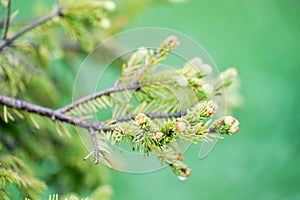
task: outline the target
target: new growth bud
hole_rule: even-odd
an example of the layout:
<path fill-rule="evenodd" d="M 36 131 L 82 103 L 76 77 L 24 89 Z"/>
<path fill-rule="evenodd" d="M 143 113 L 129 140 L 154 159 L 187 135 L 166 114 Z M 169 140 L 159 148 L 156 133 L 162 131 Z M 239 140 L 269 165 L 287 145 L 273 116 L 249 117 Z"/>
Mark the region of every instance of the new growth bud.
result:
<path fill-rule="evenodd" d="M 188 168 L 181 168 L 181 170 L 186 177 L 190 176 L 191 172 L 192 171 Z"/>
<path fill-rule="evenodd" d="M 233 125 L 236 121 L 236 119 L 235 118 L 231 116 L 228 116 L 224 118 L 224 121 L 225 125 L 229 125 L 229 126 Z"/>
<path fill-rule="evenodd" d="M 112 1 L 104 1 L 103 4 L 106 10 L 107 9 L 109 11 L 114 11 L 116 7 L 116 4 Z"/>
<path fill-rule="evenodd" d="M 140 113 L 136 115 L 134 125 L 137 126 L 141 126 L 149 122 L 150 120 L 150 118 L 145 115 L 146 114 Z"/>
<path fill-rule="evenodd" d="M 184 156 L 180 153 L 179 153 L 177 158 L 180 162 L 181 161 L 184 159 Z"/>
<path fill-rule="evenodd" d="M 186 124 L 178 119 L 177 118 L 175 123 L 176 125 L 176 130 L 180 131 L 184 131 L 186 128 Z"/>
<path fill-rule="evenodd" d="M 218 84 L 223 85 L 225 87 L 229 86 L 236 78 L 237 76 L 237 72 L 236 68 L 233 67 L 226 70 L 226 71 L 220 74 L 218 80 Z"/>
<path fill-rule="evenodd" d="M 180 161 L 177 161 L 171 164 L 170 165 L 171 168 L 173 172 L 177 175 L 180 180 L 184 180 L 188 177 L 190 176 L 191 172 L 191 171 L 185 164 Z"/>
<path fill-rule="evenodd" d="M 110 27 L 111 23 L 109 19 L 107 18 L 102 18 L 100 22 L 100 26 L 104 29 L 108 29 Z"/>
<path fill-rule="evenodd" d="M 157 141 L 161 140 L 164 135 L 164 133 L 160 132 L 156 132 L 155 131 L 154 136 Z"/>
<path fill-rule="evenodd" d="M 128 62 L 128 66 L 132 67 L 135 66 L 141 65 L 145 62 L 145 58 L 148 54 L 148 50 L 144 47 L 140 47 L 130 58 Z"/>
<path fill-rule="evenodd" d="M 214 114 L 217 109 L 218 106 L 217 105 L 215 101 L 211 100 L 212 101 L 208 101 L 205 105 L 204 108 L 200 110 L 200 116 L 205 118 L 209 117 Z"/>
<path fill-rule="evenodd" d="M 171 50 L 175 49 L 179 42 L 178 43 L 178 38 L 175 36 L 171 36 L 166 39 L 166 40 L 162 42 L 157 52 L 159 56 L 165 55 L 165 54 L 170 52 Z"/>
<path fill-rule="evenodd" d="M 218 132 L 222 134 L 227 134 L 229 135 L 237 133 L 239 130 L 239 126 L 238 128 L 239 122 L 234 117 L 230 116 L 226 116 L 216 121 L 212 126 L 210 130 L 216 132 Z"/>

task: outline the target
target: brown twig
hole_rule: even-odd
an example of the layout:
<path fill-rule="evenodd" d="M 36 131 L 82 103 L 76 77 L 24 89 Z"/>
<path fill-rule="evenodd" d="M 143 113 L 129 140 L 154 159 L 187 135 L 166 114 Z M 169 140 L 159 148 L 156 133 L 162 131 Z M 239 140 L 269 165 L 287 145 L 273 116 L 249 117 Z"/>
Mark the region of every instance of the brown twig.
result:
<path fill-rule="evenodd" d="M 115 128 L 111 125 L 106 124 L 111 124 L 111 120 L 99 122 L 94 122 L 94 123 L 65 114 L 60 111 L 60 109 L 56 110 L 41 106 L 37 105 L 24 101 L 18 99 L 0 95 L 0 104 L 13 108 L 26 111 L 30 113 L 33 113 L 50 118 L 54 121 L 59 121 L 74 125 L 80 127 L 90 130 L 97 131 L 113 131 Z M 153 119 L 158 118 L 164 118 L 179 117 L 184 116 L 187 112 L 178 112 L 174 113 L 150 113 L 146 114 L 149 118 Z M 136 115 L 127 115 L 129 116 L 124 116 L 113 120 L 114 123 L 129 121 L 135 118 Z"/>

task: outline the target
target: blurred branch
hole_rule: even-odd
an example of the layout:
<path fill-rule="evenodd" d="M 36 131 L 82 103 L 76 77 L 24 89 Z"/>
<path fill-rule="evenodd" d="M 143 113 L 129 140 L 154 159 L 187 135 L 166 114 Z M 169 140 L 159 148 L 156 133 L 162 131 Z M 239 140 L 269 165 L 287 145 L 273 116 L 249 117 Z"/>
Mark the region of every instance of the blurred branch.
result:
<path fill-rule="evenodd" d="M 5 26 L 3 34 L 3 40 L 6 40 L 9 27 L 10 23 L 11 7 L 11 0 L 8 0 L 7 9 L 7 16 L 5 22 Z"/>
<path fill-rule="evenodd" d="M 13 141 L 10 140 L 6 135 L 7 134 L 1 133 L 0 134 L 0 141 L 6 146 L 9 151 L 12 151 L 13 150 L 15 145 L 14 145 Z"/>
<path fill-rule="evenodd" d="M 57 6 L 57 7 L 54 11 L 47 15 L 39 19 L 38 19 L 29 25 L 20 30 L 15 34 L 11 37 L 7 38 L 3 38 L 3 39 L 0 43 L 0 50 L 1 52 L 3 48 L 11 44 L 17 39 L 21 36 L 28 32 L 29 31 L 50 20 L 57 16 L 59 16 L 62 14 L 62 10 L 61 8 Z M 6 22 L 8 21 L 7 19 Z"/>

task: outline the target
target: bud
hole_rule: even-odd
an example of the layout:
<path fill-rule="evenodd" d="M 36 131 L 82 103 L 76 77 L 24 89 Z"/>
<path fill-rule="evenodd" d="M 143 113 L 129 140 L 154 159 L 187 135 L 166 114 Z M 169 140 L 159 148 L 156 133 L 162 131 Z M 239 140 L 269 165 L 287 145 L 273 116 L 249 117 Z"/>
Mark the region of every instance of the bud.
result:
<path fill-rule="evenodd" d="M 236 68 L 232 67 L 228 69 L 220 74 L 220 77 L 224 82 L 233 78 L 237 76 L 237 72 Z"/>
<path fill-rule="evenodd" d="M 210 129 L 213 130 L 215 131 L 213 132 L 218 132 L 222 134 L 227 134 L 229 135 L 237 133 L 239 130 L 239 126 L 238 128 L 239 122 L 234 117 L 230 116 L 226 116 L 222 118 L 214 122 L 214 123 Z"/>
<path fill-rule="evenodd" d="M 212 115 L 215 111 L 217 109 L 217 105 L 215 101 L 212 100 L 208 102 L 207 103 L 205 110 L 205 113 L 204 113 L 206 117 L 208 117 Z"/>
<path fill-rule="evenodd" d="M 175 49 L 179 42 L 178 43 L 178 38 L 175 36 L 172 36 L 168 37 L 165 41 L 164 40 L 161 44 L 158 50 L 159 55 L 160 54 L 164 54 L 169 52 L 174 49 Z"/>
<path fill-rule="evenodd" d="M 238 132 L 239 130 L 239 129 L 238 125 L 234 124 L 229 130 L 229 132 L 234 134 Z"/>
<path fill-rule="evenodd" d="M 188 168 L 181 168 L 182 173 L 187 177 L 190 176 L 191 172 L 192 171 Z"/>
<path fill-rule="evenodd" d="M 223 72 L 219 75 L 218 80 L 216 84 L 216 85 L 220 85 L 218 87 L 222 86 L 226 87 L 230 85 L 235 81 L 237 76 L 237 72 L 236 68 L 232 67 L 233 68 L 230 68 Z"/>
<path fill-rule="evenodd" d="M 170 164 L 172 170 L 177 176 L 180 180 L 185 180 L 189 175 L 190 177 L 191 171 L 185 164 L 178 160 L 174 162 L 175 163 Z"/>
<path fill-rule="evenodd" d="M 102 18 L 100 22 L 100 26 L 104 29 L 108 29 L 110 27 L 111 23 L 109 19 L 107 18 Z"/>
<path fill-rule="evenodd" d="M 180 153 L 179 152 L 177 159 L 181 161 L 184 159 L 184 156 Z"/>
<path fill-rule="evenodd" d="M 211 74 L 212 70 L 212 67 L 211 66 L 207 64 L 203 64 L 200 69 L 203 74 L 206 75 Z"/>
<path fill-rule="evenodd" d="M 140 113 L 136 115 L 134 125 L 136 126 L 140 126 L 147 123 L 149 120 L 149 119 L 145 114 L 141 113 Z"/>
<path fill-rule="evenodd" d="M 145 60 L 145 58 L 148 54 L 148 50 L 144 47 L 140 47 L 130 58 L 128 62 L 128 66 L 133 67 L 133 66 L 142 65 Z"/>
<path fill-rule="evenodd" d="M 185 123 L 180 121 L 179 121 L 177 118 L 175 123 L 176 125 L 176 130 L 180 131 L 184 131 L 186 128 L 186 124 Z"/>
<path fill-rule="evenodd" d="M 207 115 L 210 116 L 214 113 L 214 109 L 210 107 L 208 108 L 207 109 Z"/>
<path fill-rule="evenodd" d="M 111 11 L 115 10 L 116 6 L 116 4 L 112 1 L 104 1 L 103 4 L 106 10 Z"/>
<path fill-rule="evenodd" d="M 156 132 L 155 131 L 154 136 L 157 141 L 161 140 L 164 135 L 164 133 L 160 132 Z"/>
<path fill-rule="evenodd" d="M 169 46 L 171 49 L 175 49 L 178 44 L 178 38 L 176 36 L 172 36 L 168 38 L 167 39 L 168 43 L 169 41 Z"/>
<path fill-rule="evenodd" d="M 225 125 L 229 125 L 227 126 L 233 125 L 236 121 L 236 119 L 234 117 L 230 116 L 226 116 L 224 119 L 224 121 Z"/>
<path fill-rule="evenodd" d="M 187 86 L 188 85 L 188 81 L 185 77 L 181 76 L 179 76 L 176 81 L 177 81 L 177 84 L 181 86 Z"/>

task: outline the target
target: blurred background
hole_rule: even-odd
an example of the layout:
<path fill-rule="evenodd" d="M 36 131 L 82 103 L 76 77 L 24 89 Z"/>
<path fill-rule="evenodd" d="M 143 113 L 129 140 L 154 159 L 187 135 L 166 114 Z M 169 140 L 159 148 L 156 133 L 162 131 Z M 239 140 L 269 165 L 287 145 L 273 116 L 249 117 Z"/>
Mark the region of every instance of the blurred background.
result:
<path fill-rule="evenodd" d="M 202 199 L 300 199 L 300 142 L 299 138 L 300 128 L 299 90 L 300 86 L 300 0 L 256 0 L 250 1 L 230 0 L 224 1 L 190 0 L 183 3 L 175 4 L 155 2 L 146 6 L 127 22 L 128 24 L 122 30 L 144 27 L 160 27 L 173 29 L 189 36 L 195 40 L 206 49 L 221 71 L 234 65 L 238 70 L 241 86 L 240 91 L 243 97 L 243 103 L 240 108 L 234 110 L 232 114 L 240 120 L 240 132 L 234 136 L 223 140 L 218 143 L 208 157 L 198 160 L 199 145 L 191 148 L 185 153 L 185 161 L 193 171 L 191 175 L 186 181 L 179 181 L 169 168 L 146 174 L 127 174 L 112 170 L 104 169 L 106 174 L 104 180 L 112 186 L 113 192 L 112 200 L 129 199 L 171 199 L 176 200 L 187 199 L 191 200 Z M 21 8 L 20 17 L 30 15 L 32 8 L 21 1 L 16 1 L 15 6 Z M 68 103 L 69 98 L 60 98 L 60 104 Z M 136 2 L 129 1 L 128 7 L 134 7 Z M 60 81 L 68 82 L 65 88 L 72 87 L 72 83 L 65 80 Z M 72 89 L 66 89 L 68 96 Z M 70 75 L 65 79 L 72 80 Z M 112 76 L 116 76 L 116 72 L 112 72 Z M 54 71 L 51 73 L 63 73 Z"/>

